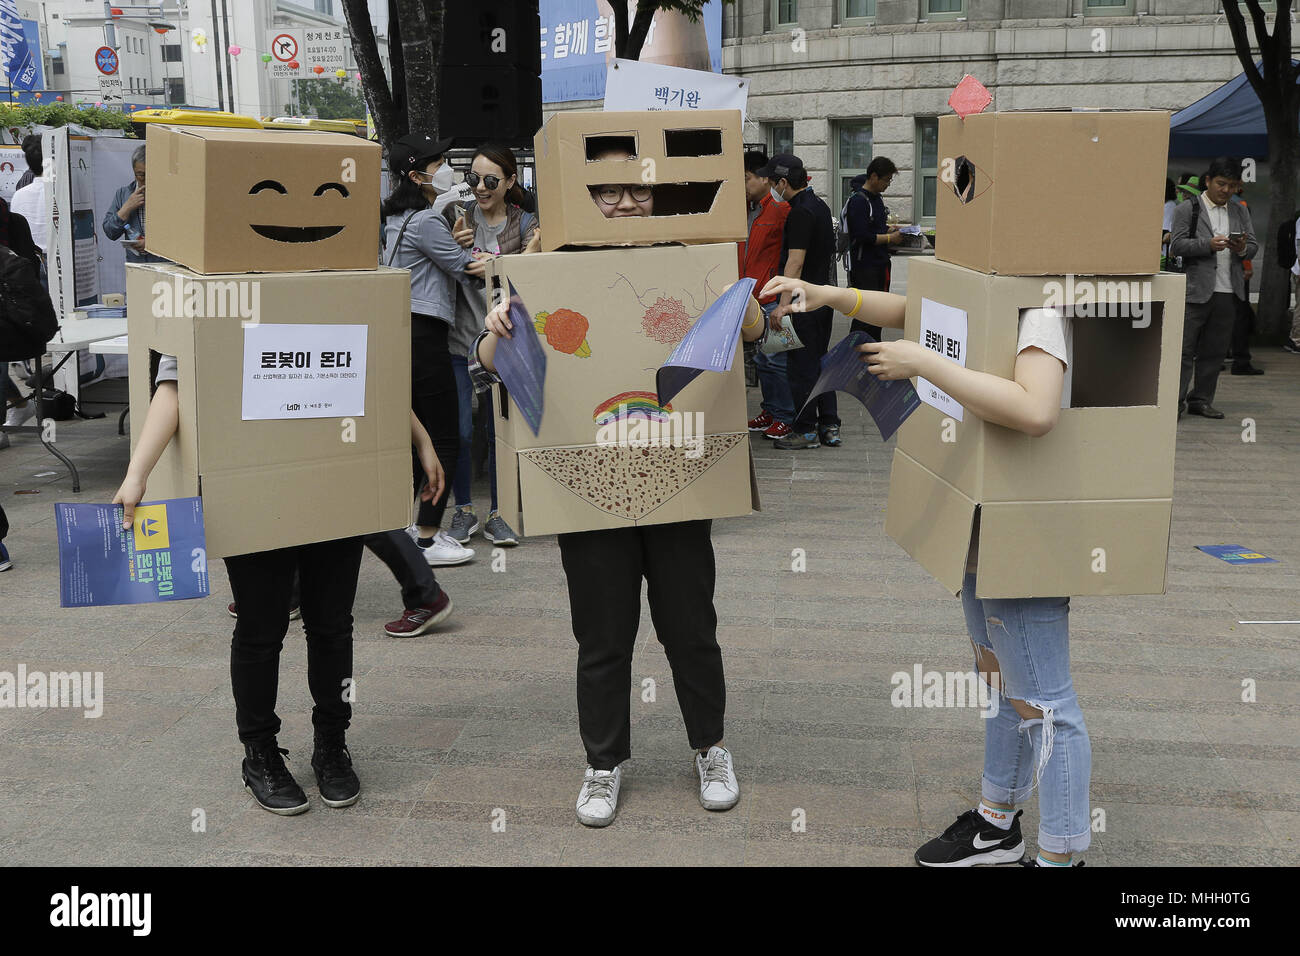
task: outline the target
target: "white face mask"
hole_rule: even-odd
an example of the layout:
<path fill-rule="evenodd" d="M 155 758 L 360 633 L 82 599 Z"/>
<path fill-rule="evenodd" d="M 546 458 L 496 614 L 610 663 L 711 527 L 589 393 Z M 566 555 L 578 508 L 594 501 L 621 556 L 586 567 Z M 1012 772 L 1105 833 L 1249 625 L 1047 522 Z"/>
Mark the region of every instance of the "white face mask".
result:
<path fill-rule="evenodd" d="M 784 199 L 774 186 L 770 191 L 770 195 L 773 200 L 777 202 L 784 202 Z"/>
<path fill-rule="evenodd" d="M 422 185 L 427 185 L 440 194 L 446 192 L 454 186 L 454 172 L 449 163 L 445 162 L 430 176 L 430 180 Z"/>

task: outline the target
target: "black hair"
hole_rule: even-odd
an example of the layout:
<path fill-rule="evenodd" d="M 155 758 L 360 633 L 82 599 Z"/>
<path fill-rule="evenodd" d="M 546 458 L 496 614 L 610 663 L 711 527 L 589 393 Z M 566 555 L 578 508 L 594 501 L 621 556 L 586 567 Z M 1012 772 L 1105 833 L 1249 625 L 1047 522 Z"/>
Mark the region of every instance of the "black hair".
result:
<path fill-rule="evenodd" d="M 1203 182 L 1207 186 L 1209 180 L 1218 177 L 1234 180 L 1240 179 L 1242 174 L 1242 164 L 1240 160 L 1232 157 L 1216 157 L 1210 164 Z"/>
<path fill-rule="evenodd" d="M 401 173 L 398 177 L 394 188 L 388 197 L 381 203 L 381 218 L 410 211 L 418 211 L 429 207 L 430 203 L 420 187 L 405 173 Z"/>
<path fill-rule="evenodd" d="M 524 192 L 518 180 L 517 163 L 512 150 L 505 146 L 494 143 L 485 143 L 476 150 L 471 159 L 471 166 L 474 159 L 481 156 L 501 168 L 507 179 L 513 176 L 517 179 L 515 183 L 507 192 L 504 199 L 513 204 L 519 206 L 525 201 Z"/>
<path fill-rule="evenodd" d="M 37 134 L 29 134 L 23 138 L 21 146 L 29 168 L 36 177 L 43 174 L 43 157 L 41 136 Z"/>
<path fill-rule="evenodd" d="M 797 167 L 785 175 L 768 177 L 771 182 L 775 183 L 782 179 L 786 179 L 792 188 L 796 189 L 802 189 L 807 185 L 809 180 L 807 172 L 803 167 Z"/>
<path fill-rule="evenodd" d="M 893 161 L 886 157 L 881 156 L 873 159 L 868 166 L 866 172 L 868 178 L 874 175 L 881 179 L 892 176 L 898 172 L 897 168 Z"/>
<path fill-rule="evenodd" d="M 751 173 L 755 173 L 764 166 L 767 165 L 768 159 L 767 155 L 764 151 L 757 149 L 753 149 L 745 152 L 744 157 L 744 166 L 745 170 Z"/>
<path fill-rule="evenodd" d="M 1175 185 L 1172 179 L 1168 178 L 1166 180 L 1165 195 L 1165 201 L 1167 202 L 1176 200 L 1177 194 Z"/>

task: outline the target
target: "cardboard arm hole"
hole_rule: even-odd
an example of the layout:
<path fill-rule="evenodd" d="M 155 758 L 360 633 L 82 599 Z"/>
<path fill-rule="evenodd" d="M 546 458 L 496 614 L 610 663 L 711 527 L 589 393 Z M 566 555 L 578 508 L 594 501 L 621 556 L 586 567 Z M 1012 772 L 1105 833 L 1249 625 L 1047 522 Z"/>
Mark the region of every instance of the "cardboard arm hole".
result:
<path fill-rule="evenodd" d="M 666 158 L 717 156 L 722 154 L 722 130 L 717 128 L 681 128 L 664 130 L 664 154 Z"/>
<path fill-rule="evenodd" d="M 639 155 L 638 148 L 638 134 L 634 132 L 617 134 L 607 134 L 583 136 L 586 162 L 594 162 L 598 156 L 607 151 L 624 151 L 630 154 L 631 158 L 635 158 Z"/>
<path fill-rule="evenodd" d="M 1098 278 L 1095 282 L 1099 299 L 1095 303 L 1074 305 L 1065 311 L 1072 324 L 1074 366 L 1071 377 L 1070 408 L 1108 408 L 1158 405 L 1160 364 L 1163 332 L 1164 302 L 1140 298 L 1126 302 L 1117 300 L 1110 282 Z M 1114 286 L 1127 286 L 1129 282 L 1116 279 Z"/>

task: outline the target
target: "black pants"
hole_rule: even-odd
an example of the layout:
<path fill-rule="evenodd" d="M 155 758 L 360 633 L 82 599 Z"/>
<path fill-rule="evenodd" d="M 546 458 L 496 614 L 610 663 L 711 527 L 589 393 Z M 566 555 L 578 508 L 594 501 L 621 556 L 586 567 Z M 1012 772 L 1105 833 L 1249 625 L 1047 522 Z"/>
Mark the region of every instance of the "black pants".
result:
<path fill-rule="evenodd" d="M 1179 409 L 1183 410 L 1187 406 L 1201 406 L 1211 404 L 1215 395 L 1219 375 L 1230 341 L 1238 300 L 1234 294 L 1215 292 L 1206 303 L 1186 303 L 1181 363 Z"/>
<path fill-rule="evenodd" d="M 314 701 L 312 716 L 315 731 L 326 735 L 343 732 L 350 725 L 351 707 L 345 698 L 345 681 L 352 677 L 352 613 L 362 552 L 362 540 L 356 537 L 225 558 L 229 581 L 239 611 L 231 646 L 231 675 L 239 739 L 244 743 L 265 741 L 279 733 L 281 723 L 275 711 L 278 687 L 279 657 L 288 626 L 294 571 L 300 575 L 302 621 L 306 631 L 309 687 Z"/>
<path fill-rule="evenodd" d="M 573 631 L 578 642 L 577 693 L 580 732 L 590 767 L 609 771 L 630 757 L 630 692 L 633 652 L 640 614 L 641 579 L 646 578 L 653 626 L 667 656 L 691 748 L 705 749 L 722 740 L 726 693 L 721 651 L 716 638 L 717 617 L 713 606 L 715 571 L 709 520 L 562 534 L 557 535 L 569 591 Z"/>
<path fill-rule="evenodd" d="M 366 547 L 387 566 L 401 587 L 403 606 L 407 610 L 435 604 L 441 590 L 432 571 L 419 548 L 404 529 L 366 535 L 362 539 Z"/>
<path fill-rule="evenodd" d="M 1254 313 L 1248 301 L 1236 299 L 1231 341 L 1232 369 L 1238 371 L 1251 367 L 1251 356 L 1249 342 L 1254 322 Z"/>
<path fill-rule="evenodd" d="M 412 320 L 412 391 L 411 406 L 417 418 L 428 432 L 446 477 L 444 492 L 434 502 L 419 502 L 417 525 L 440 526 L 456 470 L 459 447 L 459 400 L 448 344 L 449 325 L 438 319 L 413 313 Z M 414 484 L 417 492 L 425 482 L 423 467 L 412 451 Z"/>
<path fill-rule="evenodd" d="M 787 373 L 796 416 L 792 430 L 801 434 L 840 424 L 837 409 L 836 392 L 830 391 L 822 394 L 804 408 L 821 371 L 820 362 L 828 350 L 833 312 L 829 306 L 806 313 L 792 313 L 792 323 L 795 331 L 804 346 L 787 352 Z"/>
<path fill-rule="evenodd" d="M 861 264 L 850 273 L 850 286 L 855 289 L 888 292 L 890 283 L 890 263 Z M 856 318 L 851 320 L 850 331 L 865 331 L 877 341 L 881 340 L 882 330 L 880 326 L 871 325 Z"/>

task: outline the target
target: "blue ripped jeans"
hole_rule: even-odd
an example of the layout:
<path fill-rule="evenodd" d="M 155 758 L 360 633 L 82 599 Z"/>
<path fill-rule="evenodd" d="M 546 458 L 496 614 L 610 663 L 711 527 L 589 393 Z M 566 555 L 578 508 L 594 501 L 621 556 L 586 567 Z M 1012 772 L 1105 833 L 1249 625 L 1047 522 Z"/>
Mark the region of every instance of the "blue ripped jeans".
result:
<path fill-rule="evenodd" d="M 966 574 L 961 595 L 970 640 L 996 655 L 1002 677 L 997 715 L 987 718 L 982 796 L 985 801 L 1007 804 L 1020 804 L 1038 784 L 1040 817 L 1038 849 L 1061 854 L 1079 852 L 1089 847 L 1091 831 L 1089 796 L 1091 745 L 1069 672 L 1069 598 L 985 599 L 975 598 L 975 574 Z M 1042 719 L 1022 720 L 1010 700 L 1024 701 L 1044 713 Z"/>

